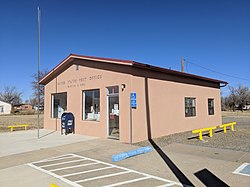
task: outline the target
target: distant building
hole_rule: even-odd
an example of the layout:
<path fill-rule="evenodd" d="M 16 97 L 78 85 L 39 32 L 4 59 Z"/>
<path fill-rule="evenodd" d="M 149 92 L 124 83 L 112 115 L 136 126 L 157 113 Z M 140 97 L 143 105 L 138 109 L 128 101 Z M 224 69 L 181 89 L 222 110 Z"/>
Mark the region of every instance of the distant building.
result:
<path fill-rule="evenodd" d="M 14 105 L 13 108 L 15 110 L 19 110 L 20 111 L 24 110 L 28 110 L 28 111 L 33 109 L 32 105 L 26 104 L 16 104 L 18 105 Z"/>
<path fill-rule="evenodd" d="M 42 105 L 39 106 L 39 111 L 43 111 L 44 110 L 44 106 Z M 34 106 L 34 108 L 37 112 L 38 109 L 38 106 L 36 106 L 38 105 Z"/>
<path fill-rule="evenodd" d="M 241 108 L 241 106 L 237 104 L 238 105 L 235 105 L 236 110 L 250 110 L 250 104 L 248 103 Z"/>
<path fill-rule="evenodd" d="M 246 104 L 243 108 L 243 110 L 250 110 L 250 104 Z"/>
<path fill-rule="evenodd" d="M 11 112 L 11 104 L 1 101 L 0 102 L 0 115 L 6 114 L 10 114 Z"/>

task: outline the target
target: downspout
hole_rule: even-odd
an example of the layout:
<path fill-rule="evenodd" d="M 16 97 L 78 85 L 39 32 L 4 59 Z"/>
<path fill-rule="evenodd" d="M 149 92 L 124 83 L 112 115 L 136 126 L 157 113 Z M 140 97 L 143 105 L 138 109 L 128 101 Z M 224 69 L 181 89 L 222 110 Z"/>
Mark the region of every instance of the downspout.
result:
<path fill-rule="evenodd" d="M 223 85 L 220 85 L 220 88 L 225 87 L 229 84 L 227 82 L 223 82 Z"/>

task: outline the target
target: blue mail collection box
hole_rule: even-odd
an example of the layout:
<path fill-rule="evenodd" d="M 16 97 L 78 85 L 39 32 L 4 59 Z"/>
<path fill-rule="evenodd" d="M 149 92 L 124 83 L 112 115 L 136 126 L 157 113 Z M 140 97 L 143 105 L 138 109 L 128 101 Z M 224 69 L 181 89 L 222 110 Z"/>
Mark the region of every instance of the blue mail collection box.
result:
<path fill-rule="evenodd" d="M 61 134 L 63 134 L 63 131 L 66 135 L 70 133 L 75 133 L 75 129 L 74 116 L 73 114 L 69 112 L 66 112 L 62 114 L 61 119 Z"/>

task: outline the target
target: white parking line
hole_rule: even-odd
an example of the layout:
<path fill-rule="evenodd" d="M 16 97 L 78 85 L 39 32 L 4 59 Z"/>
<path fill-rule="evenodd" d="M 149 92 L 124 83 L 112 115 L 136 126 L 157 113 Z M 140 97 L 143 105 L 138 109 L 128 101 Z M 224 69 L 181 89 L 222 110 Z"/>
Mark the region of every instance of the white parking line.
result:
<path fill-rule="evenodd" d="M 43 168 L 45 167 L 54 166 L 64 164 L 77 162 L 87 160 L 85 159 L 80 159 L 76 160 L 63 162 L 52 164 L 45 165 L 39 166 Z"/>
<path fill-rule="evenodd" d="M 75 157 L 75 155 L 73 154 L 64 154 L 66 155 L 62 155 L 53 157 L 46 159 L 43 160 L 51 160 L 58 159 L 62 158 L 62 159 L 66 157 Z"/>
<path fill-rule="evenodd" d="M 133 170 L 126 168 L 118 166 L 108 163 L 107 163 L 97 160 L 85 157 L 80 156 L 78 155 L 79 157 L 86 158 L 89 160 L 99 162 L 99 163 L 107 165 L 112 166 L 115 168 L 122 169 L 127 171 L 131 171 L 131 172 L 146 176 L 150 178 L 152 178 L 158 180 L 163 181 L 167 183 L 171 183 L 171 185 L 175 185 L 182 186 L 182 184 L 178 182 L 176 182 L 169 180 L 159 177 L 144 173 Z"/>
<path fill-rule="evenodd" d="M 49 170 L 51 172 L 62 170 L 75 168 L 85 166 L 94 165 L 99 163 L 93 163 L 95 162 L 92 163 L 84 164 L 73 166 L 66 167 L 60 168 Z"/>
<path fill-rule="evenodd" d="M 45 159 L 35 162 L 32 163 L 35 164 L 44 162 L 55 161 L 64 159 L 71 158 L 75 157 L 75 156 L 71 154 L 69 155 L 64 155 L 64 157 L 60 156 L 61 157 L 53 157 L 49 159 Z"/>
<path fill-rule="evenodd" d="M 161 185 L 161 187 L 163 187 L 176 185 L 178 186 L 182 186 L 182 184 L 178 182 L 176 182 L 159 177 L 133 170 L 123 167 L 115 165 L 101 161 L 78 155 L 74 154 L 66 154 L 68 155 L 63 155 L 58 157 L 54 157 L 49 159 L 45 159 L 37 162 L 27 164 L 30 166 L 50 175 L 62 180 L 63 181 L 75 187 L 79 187 L 83 185 L 77 184 L 83 182 L 92 181 L 105 178 L 109 178 L 109 177 L 121 175 L 129 173 L 133 173 L 137 174 L 142 175 L 142 177 L 138 177 L 134 179 L 107 185 L 107 186 L 111 187 L 114 186 L 118 186 L 148 179 L 155 179 L 163 182 L 167 184 Z M 115 173 L 88 178 L 83 179 L 83 180 L 74 181 L 64 178 L 67 177 L 82 174 L 93 172 L 95 172 L 107 169 L 111 169 L 114 168 L 124 170 L 120 172 L 113 172 Z M 97 164 L 101 164 L 105 166 L 105 167 L 101 166 L 100 168 L 93 169 L 81 171 L 73 173 L 69 173 L 64 175 L 60 175 L 53 173 L 56 171 L 64 170 L 69 169 L 83 167 L 92 165 L 96 165 Z M 50 170 L 46 170 L 45 168 L 49 166 L 54 166 L 62 164 L 71 163 L 72 163 L 83 160 L 91 161 L 91 163 L 83 164 L 79 165 L 75 165 L 67 167 L 58 168 Z M 57 160 L 61 160 L 66 158 L 78 158 L 80 159 L 74 160 L 61 162 L 53 164 L 49 164 L 41 166 L 37 166 L 34 164 Z"/>
<path fill-rule="evenodd" d="M 74 187 L 82 187 L 82 185 L 80 185 L 74 182 L 60 176 L 54 173 L 41 168 L 36 166 L 31 163 L 28 163 L 27 165 L 38 170 L 42 172 L 50 175 L 61 180 L 66 183 L 73 186 Z"/>
<path fill-rule="evenodd" d="M 108 163 L 107 163 L 97 160 L 85 157 L 84 157 L 77 155 L 80 157 L 85 158 L 92 161 L 100 163 L 106 165 L 112 166 L 112 167 L 124 170 L 133 172 L 139 174 L 153 178 L 159 180 L 169 183 L 175 183 L 177 185 L 182 185 L 181 183 L 175 182 L 162 178 L 148 174 L 140 172 L 126 168 L 115 165 Z"/>
<path fill-rule="evenodd" d="M 64 177 L 72 176 L 76 175 L 88 173 L 92 172 L 99 171 L 107 169 L 114 168 L 110 166 L 106 167 L 96 169 L 90 170 L 79 172 L 69 174 L 63 175 L 61 176 Z"/>
<path fill-rule="evenodd" d="M 94 180 L 99 179 L 110 177 L 124 174 L 129 173 L 131 172 L 129 171 L 125 171 L 121 172 L 111 174 L 105 175 L 104 175 L 96 177 L 84 179 L 83 180 L 73 181 L 77 183 L 78 183 L 90 181 Z"/>

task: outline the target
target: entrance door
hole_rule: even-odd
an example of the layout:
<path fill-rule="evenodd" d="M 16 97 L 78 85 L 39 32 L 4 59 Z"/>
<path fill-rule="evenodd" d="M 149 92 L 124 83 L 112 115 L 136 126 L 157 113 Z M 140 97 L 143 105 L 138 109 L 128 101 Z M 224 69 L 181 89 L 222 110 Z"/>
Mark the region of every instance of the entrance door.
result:
<path fill-rule="evenodd" d="M 106 90 L 108 90 L 107 97 L 107 113 L 108 111 L 107 117 L 108 121 L 107 119 L 108 137 L 110 138 L 119 139 L 119 99 L 118 86 L 114 86 L 116 87 L 110 87 Z"/>

